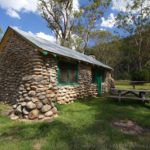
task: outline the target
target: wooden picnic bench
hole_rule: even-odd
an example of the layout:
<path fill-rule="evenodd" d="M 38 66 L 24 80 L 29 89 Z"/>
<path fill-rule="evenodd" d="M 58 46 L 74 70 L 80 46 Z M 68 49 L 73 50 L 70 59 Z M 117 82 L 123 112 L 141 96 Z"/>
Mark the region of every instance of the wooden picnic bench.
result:
<path fill-rule="evenodd" d="M 135 89 L 135 86 L 138 85 L 142 85 L 149 82 L 145 81 L 131 81 L 128 83 L 131 83 L 129 84 L 133 86 L 133 89 Z"/>
<path fill-rule="evenodd" d="M 129 99 L 138 100 L 142 100 L 143 102 L 150 101 L 150 98 L 146 97 L 146 93 L 150 93 L 150 90 L 142 90 L 128 89 L 120 89 L 112 88 L 111 91 L 112 94 L 117 94 L 114 96 L 115 95 L 111 96 L 108 97 L 112 98 L 118 98 L 119 101 L 121 101 L 121 99 Z M 134 97 L 129 96 L 131 97 L 128 96 L 128 95 L 133 95 Z"/>

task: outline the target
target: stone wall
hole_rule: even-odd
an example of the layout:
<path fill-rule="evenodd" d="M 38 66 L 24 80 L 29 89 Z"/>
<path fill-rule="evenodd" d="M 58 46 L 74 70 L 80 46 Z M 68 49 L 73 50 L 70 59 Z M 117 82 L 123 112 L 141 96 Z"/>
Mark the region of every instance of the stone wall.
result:
<path fill-rule="evenodd" d="M 22 118 L 31 119 L 47 119 L 52 117 L 58 112 L 52 100 L 55 96 L 55 92 L 56 88 L 53 83 L 53 87 L 49 90 L 50 77 L 49 73 L 53 76 L 57 76 L 53 72 L 53 70 L 56 70 L 56 65 L 50 66 L 51 62 L 47 63 L 47 61 L 41 53 L 33 46 L 27 42 L 19 36 L 17 34 L 13 33 L 6 42 L 5 46 L 0 53 L 0 100 L 8 102 L 14 104 L 13 106 L 14 110 L 11 115 L 12 119 Z M 51 58 L 52 64 L 55 64 Z"/>
<path fill-rule="evenodd" d="M 30 119 L 49 119 L 53 117 L 57 114 L 57 108 L 53 105 L 56 101 L 60 104 L 72 103 L 75 99 L 80 98 L 92 96 L 97 96 L 97 88 L 96 84 L 92 84 L 92 76 L 91 74 L 92 66 L 84 63 L 79 63 L 79 73 L 78 77 L 79 79 L 78 84 L 62 86 L 58 84 L 57 78 L 57 74 L 58 66 L 57 68 L 58 60 L 51 55 L 44 56 L 39 50 L 21 37 L 15 33 L 13 33 L 6 42 L 5 46 L 0 53 L 0 100 L 12 103 L 13 104 L 13 111 L 10 118 L 15 119 L 21 118 Z"/>
<path fill-rule="evenodd" d="M 111 88 L 115 88 L 115 84 L 114 79 L 113 79 L 110 71 L 107 71 L 106 73 L 104 82 L 102 84 L 102 93 L 104 94 L 108 94 L 109 93 Z"/>

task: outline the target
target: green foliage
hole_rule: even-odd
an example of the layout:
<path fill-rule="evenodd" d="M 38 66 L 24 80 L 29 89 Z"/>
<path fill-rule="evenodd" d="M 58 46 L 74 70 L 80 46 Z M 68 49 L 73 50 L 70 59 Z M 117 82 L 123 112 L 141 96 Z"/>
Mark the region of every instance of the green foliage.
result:
<path fill-rule="evenodd" d="M 88 43 L 90 39 L 91 31 L 92 33 L 95 28 L 97 23 L 100 22 L 102 15 L 103 17 L 104 8 L 108 7 L 110 3 L 110 0 L 106 0 L 105 2 L 97 0 L 89 0 L 89 2 L 85 5 L 81 7 L 79 11 L 74 11 L 73 8 L 73 1 L 71 0 L 39 0 L 39 5 L 38 5 L 41 15 L 47 22 L 48 26 L 52 31 L 55 35 L 57 40 L 59 41 L 61 45 L 72 48 L 73 47 L 74 47 L 78 49 L 83 52 L 84 52 L 87 47 L 88 47 Z M 73 34 L 77 35 L 75 39 Z"/>
<path fill-rule="evenodd" d="M 150 72 L 147 70 L 142 70 L 138 71 L 135 71 L 131 72 L 131 79 L 134 81 L 150 81 Z"/>
<path fill-rule="evenodd" d="M 147 61 L 144 67 L 144 69 L 148 70 L 150 73 L 150 60 L 148 61 Z"/>
<path fill-rule="evenodd" d="M 115 40 L 117 40 L 118 37 L 114 35 L 110 32 L 103 30 L 95 30 L 97 31 L 93 31 L 91 34 L 91 37 L 93 41 L 95 41 L 96 44 L 106 44 L 111 42 Z"/>
<path fill-rule="evenodd" d="M 130 47 L 130 50 L 133 57 L 134 58 L 129 60 L 136 60 L 136 62 L 134 64 L 135 69 L 138 70 L 142 70 L 144 66 L 147 59 L 150 59 L 150 57 L 148 58 L 147 51 L 149 51 L 149 45 L 150 47 L 149 39 L 147 35 L 148 32 L 149 34 L 150 29 L 150 25 L 149 27 L 150 21 L 149 17 L 150 11 L 150 4 L 146 1 L 148 0 L 133 0 L 132 2 L 128 2 L 128 4 L 126 8 L 126 12 L 121 12 L 119 13 L 116 21 L 116 25 L 120 28 L 124 30 L 129 36 L 131 40 L 132 41 L 127 41 L 126 45 Z"/>
<path fill-rule="evenodd" d="M 136 34 L 140 34 L 142 30 L 143 32 L 144 30 L 144 25 L 145 25 L 150 23 L 149 16 L 150 10 L 150 6 L 149 8 L 150 4 L 146 2 L 148 1 L 146 0 L 132 0 L 132 2 L 127 2 L 127 5 L 125 9 L 126 9 L 126 12 L 120 12 L 117 17 L 116 24 L 118 27 L 124 29 L 128 34 L 132 35 Z"/>
<path fill-rule="evenodd" d="M 103 1 L 95 0 L 89 0 L 89 3 L 86 3 L 88 4 L 80 8 L 80 13 L 79 11 L 76 15 L 77 17 L 75 21 L 76 22 L 74 26 L 74 33 L 76 34 L 83 39 L 82 50 L 83 53 L 85 53 L 85 52 L 88 47 L 88 45 L 91 38 L 92 40 L 92 35 L 96 28 L 96 26 L 98 23 L 100 24 L 102 16 L 104 15 L 104 11 L 106 10 L 110 3 L 110 0 L 106 0 L 105 3 Z"/>
<path fill-rule="evenodd" d="M 86 53 L 91 55 L 91 54 L 96 56 L 96 60 L 97 59 L 104 63 L 110 65 L 113 69 L 114 67 L 114 71 L 116 71 L 116 67 L 118 63 L 119 64 L 121 58 L 120 55 L 121 55 L 120 52 L 120 48 L 121 44 L 119 40 L 118 41 L 118 37 L 109 32 L 105 31 L 95 31 L 91 36 L 93 40 L 93 41 L 97 44 L 92 47 L 86 50 L 88 52 Z"/>
<path fill-rule="evenodd" d="M 146 30 L 148 31 L 142 33 L 143 38 L 143 40 L 141 48 L 143 50 L 139 53 L 137 48 L 135 44 L 135 37 L 133 36 L 129 37 L 125 39 L 121 40 L 121 44 L 122 43 L 120 48 L 121 54 L 121 60 L 116 69 L 120 72 L 117 76 L 119 75 L 120 76 L 121 74 L 121 79 L 130 79 L 130 72 L 132 72 L 140 70 L 139 67 L 139 59 L 141 60 L 140 63 L 141 61 L 142 70 L 146 70 L 150 72 L 150 68 L 148 64 L 149 64 L 150 56 L 150 52 L 149 54 L 150 48 L 150 39 L 148 35 L 150 30 L 150 28 Z"/>

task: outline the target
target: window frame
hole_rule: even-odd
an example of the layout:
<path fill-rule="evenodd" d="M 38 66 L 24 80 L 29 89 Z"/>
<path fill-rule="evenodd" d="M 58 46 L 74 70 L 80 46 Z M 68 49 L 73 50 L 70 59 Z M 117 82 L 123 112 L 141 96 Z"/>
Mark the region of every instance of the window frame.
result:
<path fill-rule="evenodd" d="M 57 67 L 58 65 L 57 76 L 57 81 L 58 85 L 75 85 L 79 84 L 78 79 L 78 72 L 79 74 L 78 67 L 78 63 L 76 64 L 71 62 L 63 61 L 59 61 Z M 62 63 L 66 63 L 67 65 L 67 69 L 68 79 L 70 79 L 70 71 L 71 65 L 75 65 L 76 71 L 75 69 L 76 73 L 76 82 L 69 82 L 71 81 L 64 82 L 60 81 L 60 75 L 61 77 L 60 68 L 60 64 Z"/>

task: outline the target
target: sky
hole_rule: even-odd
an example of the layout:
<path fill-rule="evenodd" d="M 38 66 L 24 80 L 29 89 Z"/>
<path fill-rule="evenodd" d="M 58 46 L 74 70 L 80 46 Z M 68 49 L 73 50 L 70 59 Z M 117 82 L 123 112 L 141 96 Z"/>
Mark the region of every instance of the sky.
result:
<path fill-rule="evenodd" d="M 55 42 L 55 38 L 53 34 L 47 26 L 47 24 L 46 22 L 40 15 L 37 8 L 37 1 L 39 0 L 0 0 L 0 27 L 2 28 L 3 32 L 4 33 L 9 25 L 10 26 L 17 28 L 18 28 L 27 32 L 32 33 L 38 36 L 39 37 Z M 101 23 L 97 25 L 97 28 L 100 30 L 107 30 L 111 32 L 117 31 L 116 27 L 115 26 L 115 18 L 117 14 L 120 10 L 123 11 L 127 11 L 125 10 L 126 2 L 130 0 L 112 0 L 112 4 L 106 11 L 104 17 L 102 17 L 102 19 Z M 73 8 L 74 10 L 78 10 L 80 6 L 81 6 L 87 3 L 88 0 L 73 0 Z M 121 31 L 117 30 L 122 34 Z"/>

